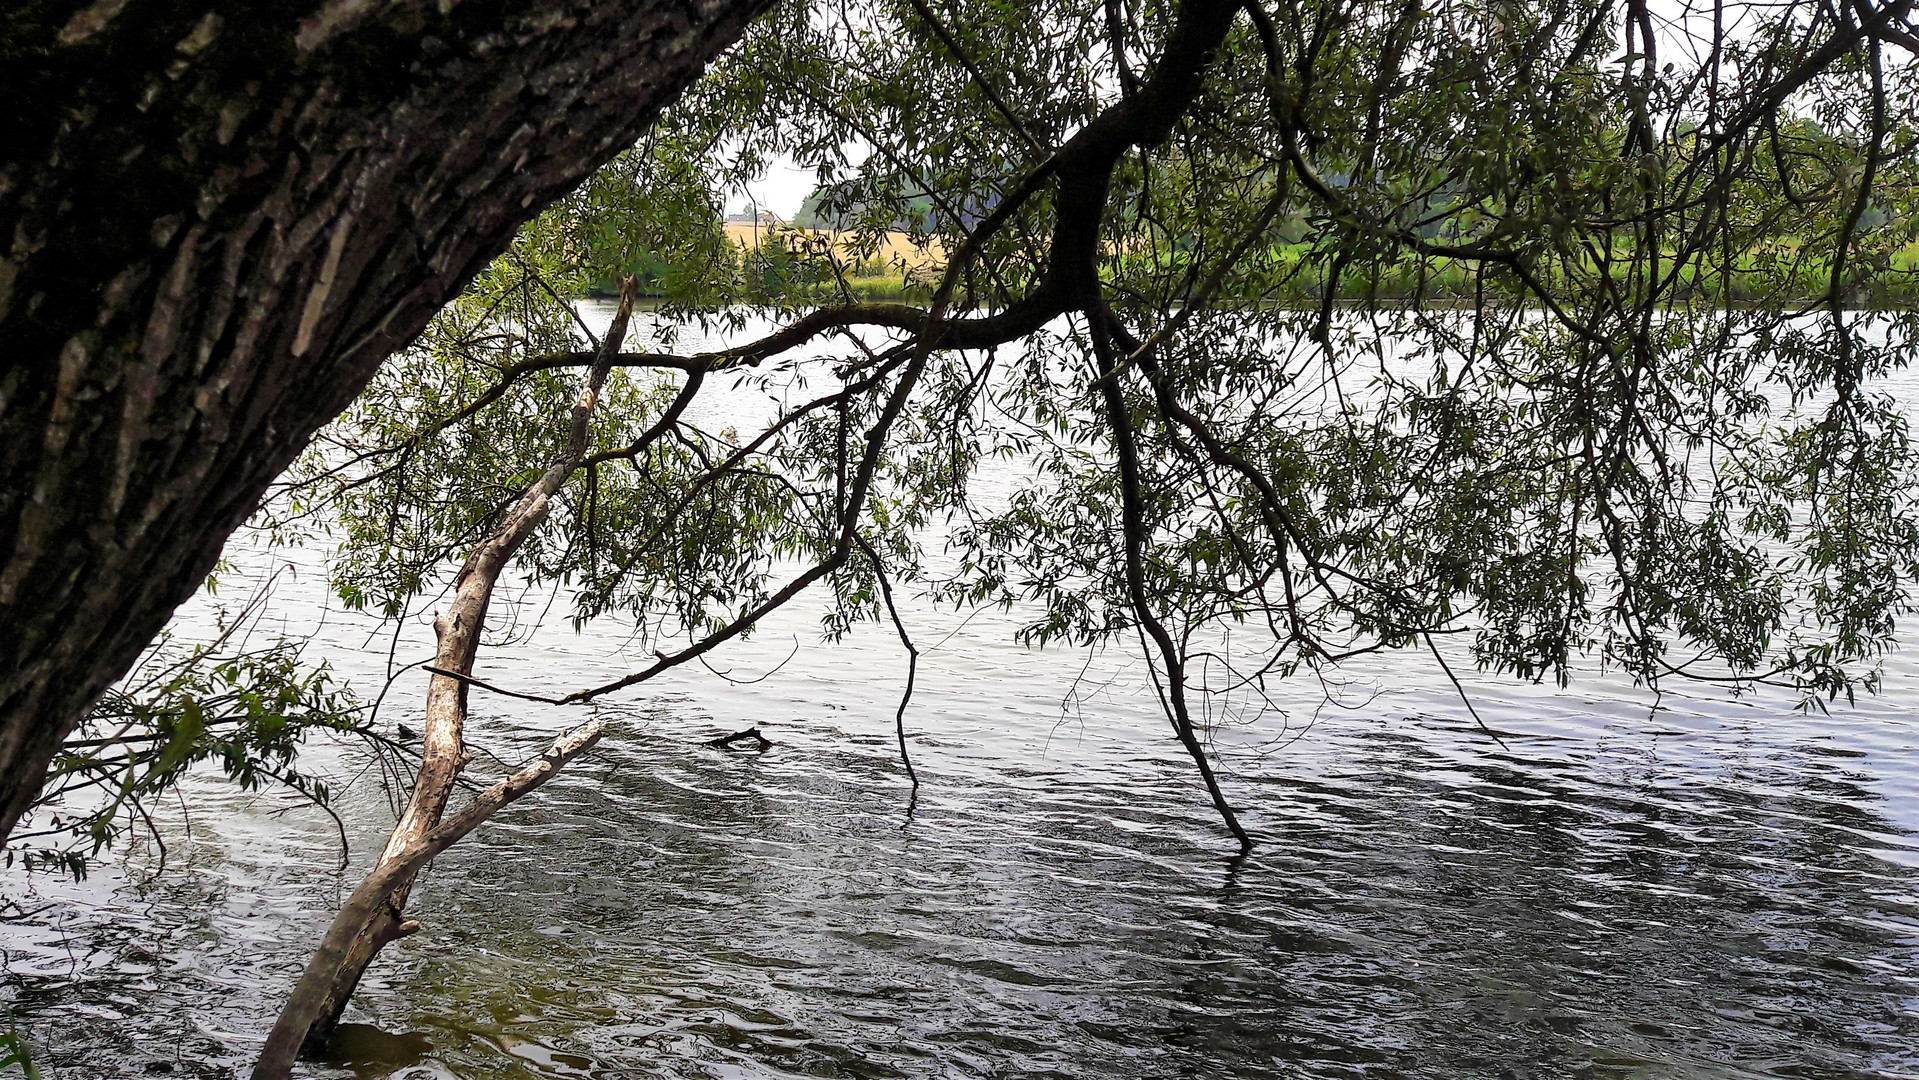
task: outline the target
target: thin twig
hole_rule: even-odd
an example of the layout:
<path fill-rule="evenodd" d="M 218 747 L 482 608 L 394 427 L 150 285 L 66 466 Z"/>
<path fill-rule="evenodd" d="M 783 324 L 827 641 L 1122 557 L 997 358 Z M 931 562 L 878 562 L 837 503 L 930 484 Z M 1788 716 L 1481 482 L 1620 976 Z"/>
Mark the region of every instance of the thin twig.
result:
<path fill-rule="evenodd" d="M 912 787 L 916 792 L 919 784 L 907 747 L 904 717 L 914 691 L 919 651 L 912 640 L 896 607 L 891 586 L 883 564 L 878 555 L 864 536 L 859 536 L 858 544 L 869 560 L 879 583 L 886 608 L 902 644 L 908 655 L 908 667 L 904 688 L 896 709 L 895 724 L 897 744 L 901 760 Z"/>

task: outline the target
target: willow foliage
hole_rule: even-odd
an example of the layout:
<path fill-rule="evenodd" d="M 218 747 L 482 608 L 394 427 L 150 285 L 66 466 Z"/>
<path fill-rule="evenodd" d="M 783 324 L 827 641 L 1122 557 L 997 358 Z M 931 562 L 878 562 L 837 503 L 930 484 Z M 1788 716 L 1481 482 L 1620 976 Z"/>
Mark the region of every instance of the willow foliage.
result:
<path fill-rule="evenodd" d="M 726 352 L 628 355 L 595 435 L 597 454 L 525 561 L 534 579 L 568 583 L 580 614 L 637 617 L 665 658 L 596 696 L 698 654 L 816 579 L 838 590 L 838 625 L 882 611 L 878 574 L 917 576 L 952 602 L 1037 604 L 1032 641 L 1140 637 L 1177 730 L 1204 767 L 1185 694 L 1465 633 L 1484 668 L 1562 680 L 1578 656 L 1595 652 L 1639 678 L 1780 682 L 1823 701 L 1873 679 L 1919 568 L 1913 453 L 1904 409 L 1884 387 L 1914 348 L 1914 37 L 1907 4 L 1737 3 L 1652 9 L 1641 0 L 970 0 L 802 0 L 775 9 L 635 149 L 532 227 L 377 383 L 289 484 L 288 505 L 337 504 L 345 532 L 339 585 L 348 599 L 398 612 L 541 466 L 588 343 L 569 303 L 581 289 L 650 258 L 672 315 L 738 323 L 749 307 L 786 329 Z M 723 194 L 779 157 L 817 172 L 812 212 L 840 235 L 786 233 L 757 253 L 728 248 L 716 222 Z M 711 431 L 674 409 L 741 378 L 797 388 L 765 431 Z M 901 231 L 927 258 L 897 267 L 912 303 L 862 303 L 845 280 Z M 754 267 L 777 256 L 792 290 L 768 294 Z M 671 435 L 622 453 L 660 422 Z M 1209 653 L 1227 626 L 1240 651 Z"/>

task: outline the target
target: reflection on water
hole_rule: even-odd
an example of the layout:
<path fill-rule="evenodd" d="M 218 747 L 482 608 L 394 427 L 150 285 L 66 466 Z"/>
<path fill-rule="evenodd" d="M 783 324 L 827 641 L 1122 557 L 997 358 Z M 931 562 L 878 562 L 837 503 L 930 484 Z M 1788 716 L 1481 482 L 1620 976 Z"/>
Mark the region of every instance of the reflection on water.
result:
<path fill-rule="evenodd" d="M 586 761 L 437 860 L 416 903 L 426 931 L 392 949 L 364 984 L 348 1042 L 312 1077 L 481 1078 L 582 1077 L 1919 1077 L 1919 666 L 1896 656 L 1882 696 L 1830 717 L 1801 715 L 1774 698 L 1649 697 L 1595 675 L 1566 692 L 1476 680 L 1476 705 L 1504 741 L 1480 733 L 1428 656 L 1380 657 L 1327 702 L 1318 685 L 1289 686 L 1286 715 L 1216 732 L 1225 783 L 1263 843 L 1238 860 L 1128 659 L 1013 649 L 1008 616 L 915 615 L 925 655 L 910 721 L 923 787 L 912 812 L 890 739 L 902 665 L 890 632 L 818 647 L 816 612 L 792 611 L 714 662 L 747 677 L 795 661 L 750 685 L 681 672 L 606 710 L 611 734 Z M 357 868 L 341 874 L 329 820 L 206 780 L 167 827 L 168 869 L 154 876 L 152 851 L 80 883 L 0 875 L 0 1006 L 57 1078 L 242 1076 L 287 988 L 387 822 L 382 794 L 364 777 L 345 799 Z M 510 685 L 573 690 L 631 668 L 619 628 L 548 627 L 483 653 L 481 675 Z M 292 631 L 370 695 L 384 669 L 387 641 L 366 620 L 326 610 L 320 574 L 307 566 L 280 595 Z M 485 697 L 472 727 L 479 744 L 507 762 L 529 755 L 580 713 Z M 704 739 L 757 724 L 775 743 L 762 754 L 710 749 Z M 415 724 L 423 677 L 400 681 L 384 719 Z M 426 654 L 431 631 L 415 619 L 398 648 L 402 661 Z M 343 782 L 363 763 L 325 747 L 315 758 Z"/>
<path fill-rule="evenodd" d="M 337 1025 L 327 1053 L 327 1063 L 348 1068 L 359 1074 L 386 1075 L 401 1067 L 415 1065 L 424 1061 L 434 1048 L 432 1042 L 421 1032 L 391 1033 L 371 1024 L 348 1022 Z"/>

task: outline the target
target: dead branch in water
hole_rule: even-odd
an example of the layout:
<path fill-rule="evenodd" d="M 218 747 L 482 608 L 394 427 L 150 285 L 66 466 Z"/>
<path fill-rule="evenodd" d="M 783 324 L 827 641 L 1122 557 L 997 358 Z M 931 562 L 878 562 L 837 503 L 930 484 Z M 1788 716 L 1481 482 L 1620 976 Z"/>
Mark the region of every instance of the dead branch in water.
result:
<path fill-rule="evenodd" d="M 772 745 L 772 741 L 766 738 L 757 727 L 754 727 L 706 741 L 703 745 L 713 748 L 730 749 L 740 742 L 753 741 L 756 749 L 763 751 Z"/>
<path fill-rule="evenodd" d="M 298 1053 L 325 1045 L 368 965 L 385 945 L 418 929 L 403 913 L 420 864 L 508 802 L 542 783 L 564 763 L 599 737 L 597 719 L 561 739 L 541 761 L 489 789 L 453 818 L 442 822 L 449 798 L 471 756 L 464 742 L 468 684 L 496 581 L 515 554 L 550 513 L 551 501 L 586 457 L 592 417 L 608 372 L 624 341 L 638 289 L 635 277 L 623 280 L 619 306 L 586 381 L 572 407 L 566 440 L 545 472 L 524 491 L 493 533 L 473 549 L 455 580 L 453 603 L 434 620 L 438 641 L 428 693 L 420 762 L 412 795 L 380 859 L 338 915 L 323 944 L 281 1014 L 253 1072 L 253 1080 L 286 1080 Z M 445 831 L 457 822 L 466 822 L 457 832 Z"/>

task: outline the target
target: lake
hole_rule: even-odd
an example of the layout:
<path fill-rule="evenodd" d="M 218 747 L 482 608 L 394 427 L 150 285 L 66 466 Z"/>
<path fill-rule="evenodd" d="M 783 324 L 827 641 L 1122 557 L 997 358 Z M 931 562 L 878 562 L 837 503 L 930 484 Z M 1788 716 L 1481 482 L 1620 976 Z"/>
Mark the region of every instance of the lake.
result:
<path fill-rule="evenodd" d="M 937 610 L 909 607 L 923 661 L 908 724 L 922 787 L 910 798 L 891 735 L 905 658 L 890 628 L 868 627 L 838 645 L 818 641 L 818 607 L 787 610 L 704 670 L 679 671 L 601 707 L 610 734 L 586 759 L 438 859 L 413 905 L 426 930 L 388 950 L 361 989 L 343 1059 L 305 1075 L 367 1078 L 1146 1077 L 1914 1077 L 1919 1064 L 1919 662 L 1895 652 L 1882 694 L 1827 716 L 1801 714 L 1787 696 L 1672 688 L 1661 698 L 1594 670 L 1562 690 L 1460 672 L 1491 739 L 1427 653 L 1389 654 L 1283 687 L 1278 713 L 1214 728 L 1223 782 L 1260 845 L 1238 858 L 1131 654 L 1013 646 L 1018 613 Z M 195 779 L 182 812 L 161 822 L 168 853 L 136 845 L 81 883 L 6 871 L 0 882 L 0 1006 L 52 1077 L 242 1077 L 292 980 L 390 824 L 378 782 L 352 748 L 317 746 L 312 765 L 343 783 L 353 869 L 343 872 L 333 822 L 283 797 Z M 277 632 L 299 635 L 367 698 L 378 692 L 391 648 L 403 663 L 425 656 L 432 637 L 423 617 L 391 631 L 328 600 L 320 552 L 280 551 L 243 533 L 220 601 L 232 604 L 271 577 Z M 608 623 L 573 632 L 561 602 L 531 593 L 481 653 L 480 677 L 550 693 L 606 681 L 637 664 L 627 630 Z M 476 694 L 472 740 L 501 761 L 519 762 L 582 712 Z M 381 723 L 417 723 L 426 678 L 415 670 L 396 682 Z M 764 752 L 714 750 L 703 741 L 755 725 L 773 742 Z M 214 600 L 198 599 L 175 620 L 184 636 L 206 631 Z"/>

